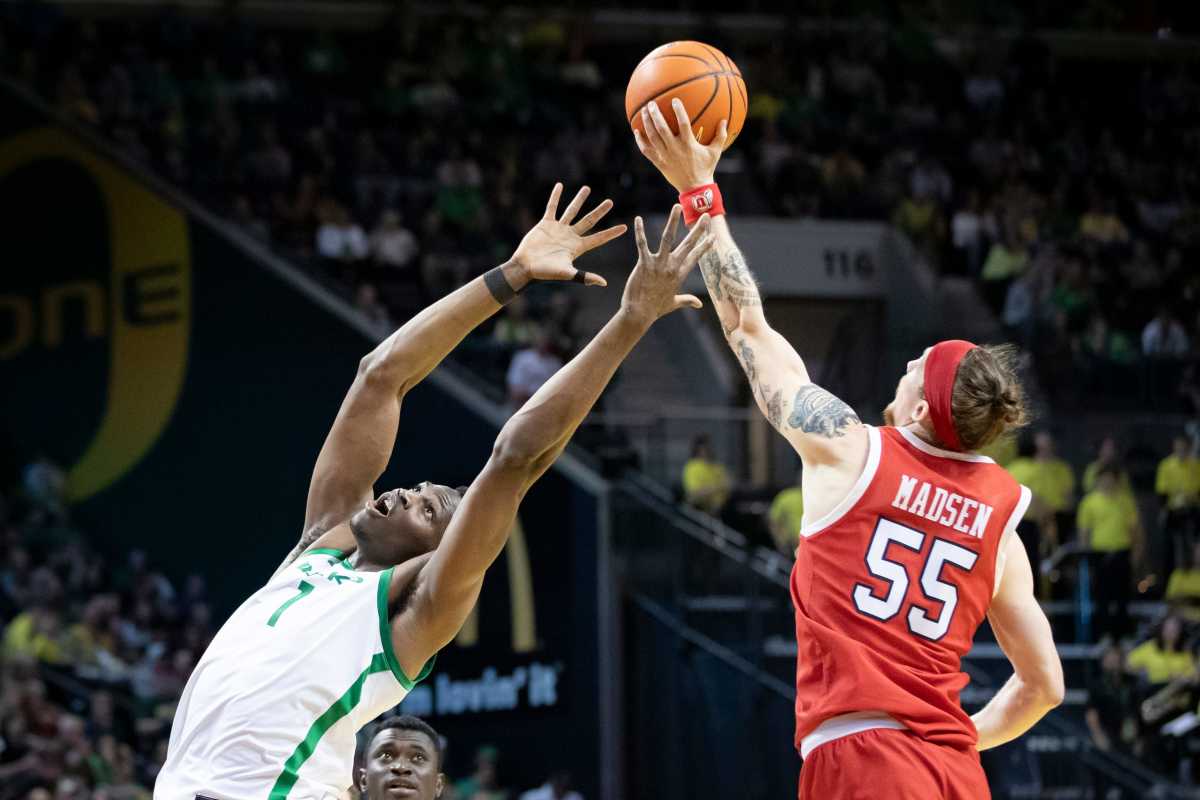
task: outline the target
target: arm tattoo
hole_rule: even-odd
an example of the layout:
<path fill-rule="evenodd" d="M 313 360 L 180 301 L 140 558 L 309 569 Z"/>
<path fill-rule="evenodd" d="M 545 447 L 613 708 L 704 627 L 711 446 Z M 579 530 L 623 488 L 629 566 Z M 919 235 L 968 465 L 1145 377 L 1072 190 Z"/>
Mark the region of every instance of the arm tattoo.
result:
<path fill-rule="evenodd" d="M 720 255 L 714 251 L 709 251 L 700 258 L 699 265 L 703 278 L 714 301 L 722 301 L 722 295 L 720 277 Z"/>
<path fill-rule="evenodd" d="M 739 339 L 736 343 L 739 359 L 750 383 L 752 394 L 756 395 L 761 401 L 764 412 L 772 426 L 779 430 L 782 417 L 783 394 L 781 389 L 772 391 L 770 386 L 761 381 L 757 381 L 758 373 L 754 352 L 745 339 Z"/>
<path fill-rule="evenodd" d="M 761 300 L 755 282 L 741 253 L 735 249 L 721 262 L 721 276 L 726 293 L 733 304 L 740 308 L 751 306 L 761 305 Z"/>
<path fill-rule="evenodd" d="M 760 384 L 760 389 L 766 410 L 768 420 L 772 426 L 778 430 L 781 426 L 782 414 L 782 389 L 777 390 L 772 394 L 768 386 Z"/>
<path fill-rule="evenodd" d="M 757 373 L 757 371 L 754 361 L 754 351 L 747 343 L 745 339 L 741 339 L 737 342 L 738 352 L 738 357 L 753 389 Z"/>
<path fill-rule="evenodd" d="M 806 433 L 812 433 L 828 438 L 836 438 L 842 436 L 849 425 L 861 422 L 854 411 L 844 402 L 829 392 L 813 384 L 808 384 L 800 388 L 796 393 L 787 423 L 792 428 L 797 428 Z"/>
<path fill-rule="evenodd" d="M 735 249 L 724 256 L 712 250 L 701 258 L 699 264 L 705 282 L 714 301 L 721 301 L 727 299 L 738 308 L 761 305 L 761 300 L 753 277 L 740 251 Z"/>

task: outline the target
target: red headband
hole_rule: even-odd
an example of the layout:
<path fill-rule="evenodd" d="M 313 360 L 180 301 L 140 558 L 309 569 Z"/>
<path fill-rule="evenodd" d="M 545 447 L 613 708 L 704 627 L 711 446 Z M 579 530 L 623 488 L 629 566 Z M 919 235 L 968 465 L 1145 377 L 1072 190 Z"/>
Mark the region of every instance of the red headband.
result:
<path fill-rule="evenodd" d="M 930 416 L 937 438 L 949 449 L 958 451 L 963 449 L 953 421 L 952 410 L 953 389 L 959 365 L 966 353 L 975 348 L 975 344 L 962 340 L 945 340 L 933 346 L 926 357 L 924 367 L 924 394 L 930 410 Z"/>

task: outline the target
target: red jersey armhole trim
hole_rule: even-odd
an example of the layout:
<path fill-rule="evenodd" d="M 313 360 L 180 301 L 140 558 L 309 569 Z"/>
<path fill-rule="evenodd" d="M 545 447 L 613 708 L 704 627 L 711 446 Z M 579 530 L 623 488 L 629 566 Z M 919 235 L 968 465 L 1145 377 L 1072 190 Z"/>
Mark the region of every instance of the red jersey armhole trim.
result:
<path fill-rule="evenodd" d="M 1019 498 L 1006 524 L 1003 532 L 1015 531 L 1017 526 L 1022 520 L 1031 502 L 1032 494 L 1030 489 L 1022 484 L 1018 484 L 1020 491 Z"/>
<path fill-rule="evenodd" d="M 880 462 L 882 446 L 880 431 L 873 426 L 867 425 L 868 441 L 868 451 L 867 460 L 862 472 L 845 497 L 828 513 L 813 523 L 802 525 L 800 532 L 801 537 L 808 539 L 826 530 L 851 511 L 869 487 L 877 471 Z"/>

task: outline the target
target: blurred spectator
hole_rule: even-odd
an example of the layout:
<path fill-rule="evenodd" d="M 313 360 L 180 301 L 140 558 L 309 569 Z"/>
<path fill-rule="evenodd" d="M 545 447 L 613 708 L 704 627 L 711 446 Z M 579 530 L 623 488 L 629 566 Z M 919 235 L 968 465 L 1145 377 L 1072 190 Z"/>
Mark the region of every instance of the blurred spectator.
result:
<path fill-rule="evenodd" d="M 247 170 L 250 178 L 254 181 L 270 187 L 283 186 L 292 176 L 292 156 L 279 140 L 276 128 L 272 125 L 266 123 L 260 130 L 258 147 L 247 154 Z"/>
<path fill-rule="evenodd" d="M 401 224 L 400 213 L 390 208 L 382 214 L 378 225 L 371 235 L 369 245 L 371 255 L 377 265 L 394 270 L 405 270 L 414 265 L 419 248 L 415 235 Z"/>
<path fill-rule="evenodd" d="M 955 252 L 955 258 L 964 274 L 976 277 L 982 269 L 984 250 L 987 241 L 996 235 L 995 220 L 990 214 L 984 211 L 980 194 L 977 189 L 971 189 L 968 195 L 966 205 L 955 212 L 951 221 L 951 242 Z"/>
<path fill-rule="evenodd" d="M 934 261 L 945 237 L 945 220 L 934 197 L 910 192 L 896 210 L 892 218 L 893 224 L 909 237 L 918 250 Z"/>
<path fill-rule="evenodd" d="M 1156 474 L 1155 491 L 1161 503 L 1160 526 L 1166 539 L 1166 558 L 1165 571 L 1169 575 L 1176 564 L 1182 564 L 1184 553 L 1196 539 L 1200 523 L 1200 458 L 1194 445 L 1186 435 L 1178 435 L 1173 440 L 1173 452 L 1159 463 Z"/>
<path fill-rule="evenodd" d="M 97 124 L 100 120 L 100 115 L 96 106 L 87 94 L 86 88 L 78 70 L 72 63 L 64 68 L 58 84 L 57 101 L 59 111 L 68 116 L 90 124 Z"/>
<path fill-rule="evenodd" d="M 910 175 L 910 191 L 912 196 L 927 198 L 942 206 L 950 201 L 953 190 L 953 183 L 949 174 L 939 160 L 926 153 L 915 165 Z"/>
<path fill-rule="evenodd" d="M 979 454 L 992 458 L 997 463 L 1006 467 L 1018 457 L 1017 435 L 1005 435 L 994 440 L 986 446 L 978 450 Z"/>
<path fill-rule="evenodd" d="M 1118 474 L 1118 489 L 1123 495 L 1127 496 L 1130 502 L 1134 502 L 1134 494 L 1127 470 L 1123 466 L 1121 462 L 1116 438 L 1110 435 L 1101 440 L 1095 459 L 1087 465 L 1084 471 L 1081 484 L 1083 492 L 1091 492 L 1097 487 L 1098 477 L 1101 470 L 1106 467 L 1114 467 Z"/>
<path fill-rule="evenodd" d="M 476 751 L 473 774 L 457 782 L 454 787 L 459 800 L 506 800 L 509 793 L 498 785 L 497 772 L 499 753 L 495 747 L 485 746 Z"/>
<path fill-rule="evenodd" d="M 843 145 L 823 161 L 821 169 L 821 178 L 828 209 L 834 216 L 853 216 L 858 212 L 861 205 L 861 194 L 865 185 L 866 171 L 862 163 Z"/>
<path fill-rule="evenodd" d="M 1188 337 L 1183 327 L 1175 317 L 1169 307 L 1164 305 L 1159 310 L 1156 316 L 1146 324 L 1141 336 L 1142 352 L 1147 356 L 1173 358 L 1178 358 L 1187 355 L 1189 348 Z"/>
<path fill-rule="evenodd" d="M 802 472 L 798 471 L 795 484 L 780 491 L 773 500 L 768 513 L 769 529 L 778 551 L 785 556 L 794 556 L 802 523 L 804 505 L 802 489 Z"/>
<path fill-rule="evenodd" d="M 1196 666 L 1192 653 L 1184 646 L 1182 621 L 1176 616 L 1168 615 L 1161 623 L 1155 636 L 1131 650 L 1126 659 L 1127 668 L 1134 673 L 1142 675 L 1151 687 L 1160 687 L 1177 678 L 1188 677 L 1194 673 Z"/>
<path fill-rule="evenodd" d="M 519 800 L 583 800 L 583 796 L 571 788 L 572 783 L 570 774 L 564 771 L 553 773 L 541 787 L 524 792 L 519 796 Z"/>
<path fill-rule="evenodd" d="M 998 311 L 1002 308 L 1010 283 L 1024 272 L 1028 261 L 1026 249 L 1020 243 L 1010 226 L 1003 226 L 1003 237 L 991 246 L 980 273 L 984 295 L 993 310 Z"/>
<path fill-rule="evenodd" d="M 361 227 L 351 219 L 346 209 L 338 203 L 326 203 L 321 214 L 323 219 L 316 236 L 316 250 L 318 255 L 330 262 L 345 264 L 354 264 L 365 260 L 369 253 L 368 241 L 365 233 Z"/>
<path fill-rule="evenodd" d="M 1034 437 L 1035 448 L 1034 463 L 1034 484 L 1030 486 L 1031 490 L 1040 496 L 1049 507 L 1057 514 L 1069 513 L 1074 504 L 1075 480 L 1074 473 L 1069 463 L 1057 455 L 1055 440 L 1048 431 L 1038 431 Z"/>
<path fill-rule="evenodd" d="M 62 470 L 45 456 L 40 455 L 24 468 L 22 477 L 26 496 L 36 509 L 46 513 L 56 519 L 63 519 L 66 514 L 64 495 L 66 483 L 65 475 Z"/>
<path fill-rule="evenodd" d="M 267 242 L 270 238 L 270 228 L 266 221 L 255 213 L 248 198 L 240 193 L 233 202 L 233 220 L 258 239 Z"/>
<path fill-rule="evenodd" d="M 447 220 L 464 229 L 471 229 L 477 224 L 483 203 L 481 189 L 483 181 L 482 172 L 478 162 L 466 154 L 458 143 L 453 143 L 449 156 L 436 168 L 437 191 L 436 206 L 440 214 Z"/>
<path fill-rule="evenodd" d="M 20 613 L 9 622 L 4 632 L 4 653 L 10 657 L 24 657 L 51 664 L 60 664 L 66 661 L 62 640 L 63 636 L 60 613 L 55 609 L 45 605 L 36 605 Z"/>
<path fill-rule="evenodd" d="M 357 309 L 364 314 L 371 323 L 378 327 L 390 327 L 389 315 L 387 309 L 380 301 L 378 291 L 374 285 L 369 283 L 362 283 L 356 291 L 355 304 Z"/>
<path fill-rule="evenodd" d="M 553 345 L 553 335 L 549 332 L 539 332 L 532 346 L 520 350 L 515 354 L 509 367 L 506 379 L 509 406 L 512 411 L 519 409 L 531 396 L 563 366 L 563 362 L 555 352 Z"/>
<path fill-rule="evenodd" d="M 545 323 L 548 329 L 555 333 L 555 348 L 560 354 L 571 355 L 575 353 L 579 338 L 577 327 L 577 319 L 578 305 L 575 294 L 568 291 L 556 291 L 551 295 L 546 312 Z"/>
<path fill-rule="evenodd" d="M 538 324 L 528 317 L 528 302 L 523 295 L 517 295 L 503 310 L 493 330 L 493 342 L 508 348 L 527 347 L 536 341 L 541 332 Z"/>
<path fill-rule="evenodd" d="M 1083 357 L 1101 362 L 1108 362 L 1126 364 L 1134 361 L 1138 353 L 1131 340 L 1121 332 L 1112 329 L 1104 316 L 1098 313 L 1092 315 L 1083 334 L 1078 341 L 1078 349 Z"/>
<path fill-rule="evenodd" d="M 998 108 L 1003 101 L 1005 94 L 1004 84 L 993 74 L 976 72 L 966 77 L 963 84 L 963 91 L 966 98 L 972 105 L 981 111 L 988 111 Z"/>
<path fill-rule="evenodd" d="M 1038 431 L 1034 437 L 1034 452 L 1032 457 L 1018 458 L 1011 463 L 1008 468 L 1015 478 L 1031 490 L 1036 507 L 1033 511 L 1034 516 L 1042 519 L 1042 536 L 1050 535 L 1055 542 L 1062 533 L 1070 530 L 1072 521 L 1070 512 L 1074 504 L 1075 478 L 1070 465 L 1056 455 L 1054 439 L 1048 431 Z M 1052 530 L 1043 529 L 1051 524 Z"/>
<path fill-rule="evenodd" d="M 1107 752 L 1114 750 L 1129 752 L 1137 735 L 1137 701 L 1136 688 L 1125 673 L 1123 652 L 1118 644 L 1112 643 L 1105 648 L 1102 655 L 1100 674 L 1089 683 L 1085 718 L 1093 744 L 1102 751 Z"/>
<path fill-rule="evenodd" d="M 1200 622 L 1200 542 L 1195 542 L 1190 552 L 1191 557 L 1185 566 L 1181 564 L 1170 572 L 1165 594 L 1165 598 L 1174 611 L 1190 623 Z"/>
<path fill-rule="evenodd" d="M 1099 469 L 1096 489 L 1086 495 L 1079 504 L 1077 522 L 1079 541 L 1083 548 L 1098 553 L 1093 560 L 1092 594 L 1095 606 L 1095 629 L 1098 637 L 1111 636 L 1115 642 L 1128 631 L 1128 606 L 1132 584 L 1132 563 L 1141 560 L 1143 539 L 1136 509 L 1131 500 L 1120 488 L 1118 470 L 1114 464 Z"/>
<path fill-rule="evenodd" d="M 1129 238 L 1128 229 L 1114 212 L 1112 201 L 1096 193 L 1093 197 L 1088 209 L 1080 218 L 1079 227 L 1079 234 L 1086 239 L 1090 239 L 1102 245 L 1118 244 L 1127 242 Z"/>
<path fill-rule="evenodd" d="M 727 469 L 714 458 L 709 437 L 703 434 L 693 438 L 691 456 L 683 468 L 682 479 L 685 500 L 688 504 L 719 517 L 730 495 L 731 483 Z"/>

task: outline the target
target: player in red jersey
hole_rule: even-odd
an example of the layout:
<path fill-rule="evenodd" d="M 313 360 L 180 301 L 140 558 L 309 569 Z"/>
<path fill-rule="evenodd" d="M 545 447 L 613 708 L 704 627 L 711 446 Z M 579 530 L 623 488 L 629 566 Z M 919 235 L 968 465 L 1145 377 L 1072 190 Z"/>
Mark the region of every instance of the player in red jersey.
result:
<path fill-rule="evenodd" d="M 940 342 L 910 362 L 884 415 L 889 427 L 865 426 L 847 404 L 812 382 L 797 351 L 766 323 L 755 281 L 730 234 L 713 174 L 726 138 L 724 125 L 708 148 L 697 143 L 683 106 L 674 102 L 680 134 L 673 135 L 655 103 L 643 110 L 645 133 L 636 135 L 639 148 L 677 190 L 689 220 L 708 210 L 717 244 L 699 263 L 728 342 L 744 368 L 757 403 L 769 422 L 793 445 L 803 461 L 804 515 L 791 582 L 798 645 L 796 745 L 805 759 L 799 793 L 804 798 L 976 799 L 990 796 L 977 752 L 1019 737 L 1060 701 L 1064 691 L 1061 666 L 1046 618 L 1034 596 L 1031 566 L 1014 529 L 1031 500 L 1029 491 L 988 458 L 972 452 L 1024 422 L 1023 398 L 1008 348 L 986 348 L 959 341 Z M 986 615 L 1015 672 L 982 711 L 968 717 L 959 704 L 959 693 L 968 680 L 959 665 Z"/>

